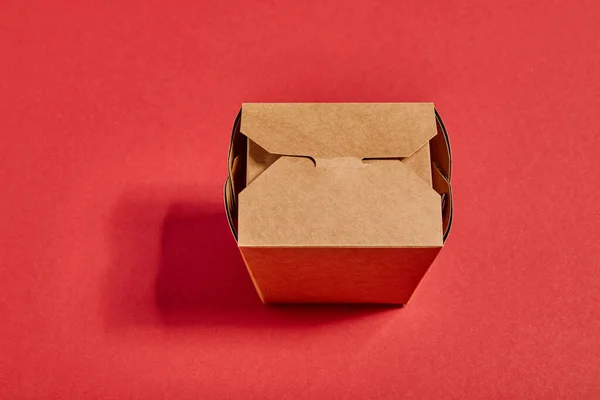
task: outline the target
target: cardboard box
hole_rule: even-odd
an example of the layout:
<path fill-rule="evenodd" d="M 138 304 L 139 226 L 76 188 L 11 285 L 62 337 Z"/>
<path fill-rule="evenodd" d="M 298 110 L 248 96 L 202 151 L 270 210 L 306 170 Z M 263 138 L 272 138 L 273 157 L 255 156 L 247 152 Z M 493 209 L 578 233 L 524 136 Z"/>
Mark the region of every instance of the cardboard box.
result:
<path fill-rule="evenodd" d="M 450 147 L 444 126 L 432 103 L 332 104 L 244 104 L 235 122 L 229 154 L 229 175 L 225 187 L 225 203 L 230 225 L 260 298 L 266 303 L 368 303 L 405 304 L 440 251 L 450 230 L 452 215 Z"/>

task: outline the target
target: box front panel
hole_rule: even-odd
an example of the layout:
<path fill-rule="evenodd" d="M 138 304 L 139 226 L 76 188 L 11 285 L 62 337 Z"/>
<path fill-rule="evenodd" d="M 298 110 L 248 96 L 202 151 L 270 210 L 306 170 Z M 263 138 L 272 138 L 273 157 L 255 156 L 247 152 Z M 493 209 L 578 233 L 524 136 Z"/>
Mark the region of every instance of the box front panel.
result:
<path fill-rule="evenodd" d="M 425 273 L 440 251 L 440 247 L 430 248 L 313 248 L 241 247 L 241 252 L 264 303 L 361 303 L 406 304 Z"/>

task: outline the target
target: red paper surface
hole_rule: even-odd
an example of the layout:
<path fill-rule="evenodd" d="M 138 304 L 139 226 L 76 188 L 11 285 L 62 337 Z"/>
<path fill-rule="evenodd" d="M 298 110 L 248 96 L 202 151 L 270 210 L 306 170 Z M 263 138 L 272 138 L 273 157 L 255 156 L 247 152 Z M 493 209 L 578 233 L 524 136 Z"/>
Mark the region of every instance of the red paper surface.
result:
<path fill-rule="evenodd" d="M 164 398 L 182 399 L 553 398 L 597 398 L 600 393 L 600 261 L 598 196 L 600 139 L 596 119 L 600 103 L 598 2 L 451 1 L 149 2 L 4 2 L 0 6 L 0 389 L 1 399 Z M 453 147 L 454 227 L 448 243 L 405 309 L 309 308 L 268 308 L 260 304 L 229 231 L 221 203 L 230 128 L 241 103 L 262 101 L 346 102 L 434 101 L 446 123 Z"/>

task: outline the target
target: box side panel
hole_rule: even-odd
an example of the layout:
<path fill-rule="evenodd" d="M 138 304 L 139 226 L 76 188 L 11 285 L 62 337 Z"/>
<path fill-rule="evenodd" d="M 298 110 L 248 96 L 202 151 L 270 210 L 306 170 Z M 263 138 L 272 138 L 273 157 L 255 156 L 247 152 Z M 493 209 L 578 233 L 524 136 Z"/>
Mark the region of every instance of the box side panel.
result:
<path fill-rule="evenodd" d="M 444 241 L 446 240 L 451 226 L 453 214 L 452 193 L 450 184 L 445 177 L 437 164 L 434 164 L 433 173 L 433 188 L 441 195 L 442 201 L 442 218 L 444 237 Z"/>
<path fill-rule="evenodd" d="M 439 166 L 444 176 L 450 181 L 451 177 L 451 172 L 452 160 L 450 144 L 447 132 L 439 114 L 436 112 L 436 134 L 430 142 L 431 154 L 431 160 Z"/>
<path fill-rule="evenodd" d="M 433 187 L 442 197 L 444 235 L 444 242 L 445 242 L 451 230 L 453 217 L 453 201 L 451 184 L 452 158 L 450 143 L 446 128 L 438 112 L 435 111 L 436 118 L 437 134 L 430 142 L 432 162 L 434 166 L 432 170 L 433 176 Z"/>
<path fill-rule="evenodd" d="M 241 247 L 240 249 L 263 301 L 267 303 L 361 303 L 406 304 L 427 270 L 440 251 L 440 247 L 432 248 L 277 248 Z"/>
<path fill-rule="evenodd" d="M 246 159 L 247 152 L 246 149 L 248 139 L 240 132 L 241 110 L 237 116 L 234 122 L 227 159 L 228 163 L 228 176 L 225 182 L 224 189 L 224 204 L 227 218 L 234 238 L 238 241 L 238 195 L 243 190 L 246 185 L 246 168 L 247 164 Z"/>

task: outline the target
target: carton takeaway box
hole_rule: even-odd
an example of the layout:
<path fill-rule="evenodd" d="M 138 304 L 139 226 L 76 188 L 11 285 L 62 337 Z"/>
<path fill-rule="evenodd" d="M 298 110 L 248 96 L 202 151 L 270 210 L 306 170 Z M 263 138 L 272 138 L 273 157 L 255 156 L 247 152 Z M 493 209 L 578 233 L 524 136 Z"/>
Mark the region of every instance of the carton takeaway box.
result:
<path fill-rule="evenodd" d="M 244 104 L 234 124 L 229 156 L 229 176 L 225 185 L 225 205 L 231 228 L 260 298 L 266 303 L 368 303 L 405 304 L 440 251 L 449 232 L 452 220 L 451 171 L 450 147 L 444 126 L 432 103 L 334 104 L 323 103 L 257 104 Z"/>

